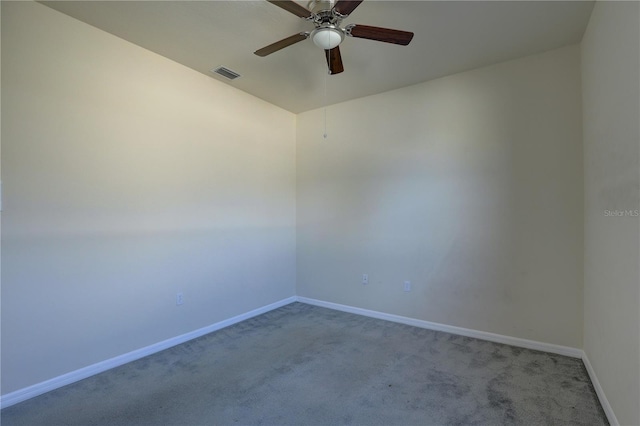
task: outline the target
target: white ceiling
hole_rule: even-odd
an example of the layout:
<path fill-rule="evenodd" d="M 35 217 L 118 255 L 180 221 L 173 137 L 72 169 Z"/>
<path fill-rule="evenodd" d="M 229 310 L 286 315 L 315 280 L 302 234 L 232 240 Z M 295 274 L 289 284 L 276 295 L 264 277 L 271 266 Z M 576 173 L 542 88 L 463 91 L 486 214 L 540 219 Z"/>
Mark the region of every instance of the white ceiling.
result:
<path fill-rule="evenodd" d="M 252 54 L 255 50 L 296 33 L 312 29 L 313 25 L 263 0 L 233 1 L 55 1 L 42 3 L 62 12 L 295 113 L 390 90 L 447 75 L 576 43 L 581 40 L 594 3 L 590 1 L 364 1 L 342 24 L 356 23 L 412 31 L 416 35 L 407 47 L 347 37 L 340 47 L 346 72 L 328 77 L 324 52 L 306 40 L 263 58 Z M 220 64 L 237 72 L 242 76 L 232 82 L 209 72 Z"/>

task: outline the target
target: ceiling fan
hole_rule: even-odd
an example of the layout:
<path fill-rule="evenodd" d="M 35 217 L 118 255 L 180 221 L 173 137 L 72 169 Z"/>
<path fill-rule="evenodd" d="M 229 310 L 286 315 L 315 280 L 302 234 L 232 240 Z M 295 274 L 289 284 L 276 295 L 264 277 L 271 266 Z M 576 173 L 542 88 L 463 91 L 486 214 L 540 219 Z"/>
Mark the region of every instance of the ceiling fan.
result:
<path fill-rule="evenodd" d="M 411 32 L 363 25 L 350 24 L 342 28 L 339 24 L 358 7 L 363 0 L 337 0 L 334 5 L 334 0 L 313 0 L 309 2 L 308 9 L 291 0 L 266 0 L 271 3 L 305 20 L 313 22 L 315 29 L 309 32 L 298 33 L 262 48 L 254 52 L 257 55 L 263 57 L 311 37 L 315 45 L 325 50 L 327 62 L 330 74 L 337 74 L 344 71 L 339 45 L 344 40 L 345 36 L 355 37 L 407 46 L 415 35 Z"/>

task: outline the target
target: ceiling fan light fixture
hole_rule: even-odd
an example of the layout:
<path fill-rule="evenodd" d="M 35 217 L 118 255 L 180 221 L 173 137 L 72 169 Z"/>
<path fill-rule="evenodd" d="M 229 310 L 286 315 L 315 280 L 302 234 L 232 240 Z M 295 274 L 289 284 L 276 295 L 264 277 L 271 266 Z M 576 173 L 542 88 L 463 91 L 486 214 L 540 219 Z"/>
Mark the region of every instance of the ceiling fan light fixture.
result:
<path fill-rule="evenodd" d="M 336 47 L 343 41 L 344 37 L 343 31 L 335 27 L 329 26 L 317 28 L 311 33 L 311 37 L 314 44 L 324 50 L 330 50 Z"/>

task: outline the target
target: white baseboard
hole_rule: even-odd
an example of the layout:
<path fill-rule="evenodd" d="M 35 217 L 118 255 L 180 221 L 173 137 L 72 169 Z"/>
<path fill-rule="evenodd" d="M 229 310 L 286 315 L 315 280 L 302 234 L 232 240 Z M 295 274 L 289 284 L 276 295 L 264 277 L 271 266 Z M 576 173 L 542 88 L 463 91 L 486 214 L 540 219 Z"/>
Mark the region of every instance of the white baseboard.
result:
<path fill-rule="evenodd" d="M 519 338 L 476 330 L 453 326 L 406 317 L 334 303 L 298 296 L 297 299 L 300 302 L 318 306 L 361 315 L 390 321 L 427 329 L 438 331 L 500 343 L 567 356 L 577 358 L 582 358 L 584 354 L 582 349 L 541 342 Z"/>
<path fill-rule="evenodd" d="M 601 386 L 593 368 L 586 354 L 583 351 L 582 359 L 590 378 L 600 402 L 603 409 L 611 426 L 619 426 L 620 424 L 617 419 L 611 406 Z"/>
<path fill-rule="evenodd" d="M 193 331 L 130 352 L 62 375 L 28 387 L 0 396 L 0 408 L 7 407 L 94 375 L 158 352 L 218 330 L 297 301 L 297 297 L 293 296 L 276 302 L 233 317 Z"/>

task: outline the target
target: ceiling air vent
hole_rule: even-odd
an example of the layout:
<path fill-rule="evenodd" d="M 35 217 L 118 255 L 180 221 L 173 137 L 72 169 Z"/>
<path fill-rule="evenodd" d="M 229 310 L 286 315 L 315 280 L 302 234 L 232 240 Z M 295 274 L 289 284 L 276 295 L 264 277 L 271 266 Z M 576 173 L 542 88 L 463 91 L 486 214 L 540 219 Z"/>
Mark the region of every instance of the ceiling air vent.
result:
<path fill-rule="evenodd" d="M 228 79 L 233 80 L 241 76 L 237 73 L 229 69 L 222 66 L 221 66 L 214 69 L 212 69 L 212 72 L 220 75 Z"/>

